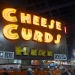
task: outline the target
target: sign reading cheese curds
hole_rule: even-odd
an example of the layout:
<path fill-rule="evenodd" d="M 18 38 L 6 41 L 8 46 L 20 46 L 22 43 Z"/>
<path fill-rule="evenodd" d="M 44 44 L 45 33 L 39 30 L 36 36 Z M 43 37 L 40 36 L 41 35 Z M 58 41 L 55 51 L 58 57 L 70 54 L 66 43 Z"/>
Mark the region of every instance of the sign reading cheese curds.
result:
<path fill-rule="evenodd" d="M 4 43 L 5 47 L 4 51 L 14 52 L 14 58 L 17 59 L 44 59 L 48 60 L 46 59 L 52 59 L 53 61 L 54 57 L 54 54 L 59 54 L 59 50 L 62 45 L 66 48 L 63 48 L 66 50 L 64 54 L 67 54 L 67 47 L 64 31 L 63 23 L 60 21 L 52 19 L 47 17 L 43 17 L 39 15 L 33 14 L 35 13 L 26 12 L 26 11 L 21 9 L 18 7 L 11 7 L 6 5 L 6 7 L 2 6 L 0 6 L 1 10 L 0 11 L 1 12 L 0 15 L 0 41 Z"/>
<path fill-rule="evenodd" d="M 53 20 L 50 20 L 48 25 L 47 23 L 47 19 L 43 17 L 38 17 L 40 16 L 33 15 L 23 12 L 21 12 L 20 15 L 20 22 L 26 24 L 31 24 L 33 27 L 36 26 L 47 28 L 51 30 L 52 28 L 53 30 L 55 26 L 56 28 L 55 29 L 59 31 L 62 31 L 61 24 L 61 22 Z M 31 39 L 38 42 L 42 42 L 49 43 L 53 41 L 55 44 L 59 44 L 61 40 L 62 36 L 61 38 L 61 34 L 58 33 L 56 36 L 56 38 L 55 40 L 52 33 L 51 35 L 51 33 L 46 31 L 43 33 L 39 30 L 35 29 L 34 34 L 33 33 L 32 29 L 29 29 L 22 27 L 21 31 L 21 35 L 24 40 L 30 40 Z M 16 24 L 16 22 L 18 22 L 17 16 L 15 15 L 17 10 L 18 9 L 10 8 L 6 8 L 2 11 L 2 15 L 5 20 L 11 22 L 10 24 L 5 25 L 5 27 L 3 29 L 3 33 L 6 38 L 12 40 L 20 39 L 19 35 L 16 31 L 16 33 L 12 33 L 13 30 L 17 30 L 19 25 Z M 11 16 L 14 15 L 16 16 Z"/>

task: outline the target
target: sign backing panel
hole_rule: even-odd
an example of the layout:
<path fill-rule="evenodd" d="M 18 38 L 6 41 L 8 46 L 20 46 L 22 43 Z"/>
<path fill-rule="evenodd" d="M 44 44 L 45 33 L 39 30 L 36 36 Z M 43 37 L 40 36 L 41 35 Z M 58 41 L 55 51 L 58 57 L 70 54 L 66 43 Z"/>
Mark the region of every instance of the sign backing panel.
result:
<path fill-rule="evenodd" d="M 50 18 L 43 17 L 39 15 L 33 14 L 35 13 L 30 13 L 29 11 L 29 13 L 23 10 L 18 8 L 12 7 L 6 5 L 6 7 L 1 6 L 0 9 L 1 7 L 0 14 L 0 41 L 4 43 L 5 47 L 6 45 L 5 51 L 9 51 L 13 52 L 14 50 L 15 54 L 14 58 L 17 59 L 52 59 L 53 61 L 54 57 L 54 54 L 59 54 L 57 53 L 64 54 L 62 53 L 66 54 L 67 56 L 67 49 L 66 38 L 64 32 L 64 26 L 62 22 L 60 21 L 55 20 Z M 10 32 L 13 33 L 12 36 L 17 35 L 15 36 L 19 39 L 12 40 L 12 37 L 11 36 L 7 36 L 6 32 L 7 34 L 8 32 L 6 31 L 10 31 L 9 34 Z M 9 12 L 13 12 L 8 10 L 6 12 L 9 11 L 7 14 L 8 14 L 7 16 L 6 14 L 4 10 L 7 8 L 8 8 L 16 10 L 16 13 L 14 10 L 14 13 L 11 13 Z M 61 36 L 60 43 L 56 44 L 55 43 L 57 43 L 57 39 L 59 35 L 58 34 L 62 35 Z M 18 21 L 10 19 L 9 20 L 8 22 L 8 18 L 12 17 L 11 18 L 15 17 L 17 20 Z M 32 54 L 36 53 L 36 56 L 32 55 L 31 56 L 31 52 Z M 9 26 L 10 26 L 9 30 L 5 31 Z M 16 50 L 17 45 L 20 48 Z M 24 55 L 24 54 L 26 50 L 27 55 Z M 26 36 L 29 32 L 28 38 L 25 38 L 28 36 Z M 48 52 L 48 51 L 51 51 L 49 55 Z M 11 20 L 13 21 L 17 21 L 15 22 L 11 22 Z M 53 28 L 51 30 L 51 24 Z M 65 48 L 59 48 L 63 46 Z M 65 49 L 65 53 L 64 53 L 63 49 Z M 30 16 L 32 17 L 28 19 L 29 16 Z M 10 29 L 14 28 L 14 30 L 12 30 Z M 29 15 L 27 18 L 28 13 Z M 6 20 L 6 16 L 8 17 L 7 18 Z M 29 41 L 30 36 L 31 38 Z M 36 49 L 33 51 L 31 50 Z M 22 51 L 21 53 L 19 52 Z M 44 19 L 44 23 L 43 21 Z M 61 27 L 61 31 L 60 29 Z M 40 38 L 39 36 L 40 34 Z M 55 41 L 56 39 L 56 42 Z M 23 48 L 24 47 L 26 48 Z M 19 54 L 21 55 L 18 55 Z"/>

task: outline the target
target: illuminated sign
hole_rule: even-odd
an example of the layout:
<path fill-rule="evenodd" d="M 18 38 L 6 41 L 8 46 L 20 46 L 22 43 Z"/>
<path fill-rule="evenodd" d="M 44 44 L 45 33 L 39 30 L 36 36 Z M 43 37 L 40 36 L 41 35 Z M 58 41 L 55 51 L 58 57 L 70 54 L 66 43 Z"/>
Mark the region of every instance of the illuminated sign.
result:
<path fill-rule="evenodd" d="M 51 50 L 45 50 L 41 49 L 43 50 L 39 49 L 40 50 L 32 48 L 30 51 L 28 51 L 28 47 L 23 46 L 25 47 L 16 46 L 15 49 L 15 55 L 20 55 L 18 56 L 22 55 L 29 56 L 27 55 L 34 56 L 45 56 L 43 57 L 49 56 L 53 56 L 53 51 Z"/>
<path fill-rule="evenodd" d="M 62 29 L 61 22 L 53 20 L 54 19 L 49 20 L 46 18 L 35 15 L 29 14 L 30 13 L 20 12 L 19 15 L 20 19 L 20 23 L 24 25 L 23 26 L 21 25 L 16 24 L 19 22 L 19 21 L 16 15 L 16 13 L 18 10 L 14 8 L 5 8 L 2 12 L 2 17 L 5 18 L 3 19 L 9 23 L 5 25 L 3 29 L 3 33 L 4 37 L 10 40 L 15 40 L 20 39 L 20 34 L 21 36 L 24 40 L 31 40 L 31 39 L 35 41 L 40 42 L 48 43 L 55 42 L 53 43 L 58 44 L 62 41 L 61 40 L 62 37 L 60 33 L 56 33 L 56 38 L 54 38 L 54 34 L 49 31 L 46 31 L 48 28 L 48 30 L 52 30 L 55 29 L 56 31 L 60 31 L 61 33 Z M 19 26 L 21 26 L 22 27 L 20 31 L 21 31 L 19 35 L 18 30 Z M 43 28 L 41 29 L 44 30 L 44 32 L 40 30 L 39 28 Z M 34 27 L 38 28 L 38 29 L 34 29 Z M 24 26 L 29 26 L 27 28 Z M 44 51 L 43 53 L 45 53 Z M 38 55 L 40 55 L 39 53 Z M 14 32 L 15 31 L 17 32 Z"/>
<path fill-rule="evenodd" d="M 44 59 L 42 60 L 48 59 L 53 60 L 54 58 L 54 54 L 60 53 L 61 54 L 67 54 L 67 46 L 65 36 L 64 29 L 64 25 L 63 25 L 64 23 L 60 20 L 53 19 L 49 17 L 43 16 L 42 16 L 39 14 L 35 14 L 31 12 L 31 13 L 24 10 L 19 6 L 15 6 L 14 8 L 14 6 L 10 7 L 9 5 L 5 4 L 6 5 L 2 4 L 1 4 L 0 8 L 1 8 L 0 10 L 1 14 L 0 12 L 1 18 L 0 16 L 1 21 L 0 28 L 0 33 L 1 31 L 0 36 L 1 36 L 0 39 L 2 43 L 0 43 L 0 50 L 3 51 L 3 50 L 6 51 L 13 52 L 14 50 L 14 59 L 33 59 L 37 60 L 36 59 L 40 60 Z M 9 53 L 6 53 L 6 59 L 11 57 Z M 2 56 L 2 52 L 0 57 L 5 57 L 3 56 Z"/>

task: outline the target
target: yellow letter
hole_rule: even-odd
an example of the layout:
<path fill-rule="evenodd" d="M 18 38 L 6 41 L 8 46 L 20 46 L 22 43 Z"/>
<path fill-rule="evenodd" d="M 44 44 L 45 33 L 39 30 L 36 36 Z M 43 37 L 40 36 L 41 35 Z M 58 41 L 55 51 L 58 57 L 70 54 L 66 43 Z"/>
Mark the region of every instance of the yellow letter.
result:
<path fill-rule="evenodd" d="M 41 26 L 46 27 L 47 27 L 47 19 L 42 17 L 41 18 Z"/>
<path fill-rule="evenodd" d="M 21 13 L 21 23 L 26 23 L 31 24 L 31 15 L 30 14 L 26 14 L 25 16 L 25 13 Z"/>
<path fill-rule="evenodd" d="M 23 52 L 23 55 L 28 55 L 28 47 L 25 47 L 21 48 L 20 46 L 16 46 L 15 49 L 16 50 L 15 53 L 17 55 L 22 55 Z"/>
<path fill-rule="evenodd" d="M 39 42 L 43 42 L 42 36 L 43 38 L 43 33 L 37 30 L 35 30 L 33 41 L 34 40 Z"/>
<path fill-rule="evenodd" d="M 30 40 L 32 37 L 32 30 L 30 29 L 22 28 L 21 34 L 23 39 L 26 40 Z"/>
<path fill-rule="evenodd" d="M 51 34 L 47 32 L 45 32 L 45 35 L 44 42 L 49 43 L 53 41 L 53 37 L 52 34 Z"/>
<path fill-rule="evenodd" d="M 37 49 L 31 49 L 31 56 L 37 56 L 38 49 L 37 51 Z"/>
<path fill-rule="evenodd" d="M 39 50 L 38 55 L 39 56 L 46 56 L 46 50 Z"/>
<path fill-rule="evenodd" d="M 61 22 L 56 21 L 56 29 L 58 30 L 62 30 L 61 26 Z"/>
<path fill-rule="evenodd" d="M 39 22 L 40 17 L 35 15 L 33 15 L 33 23 L 34 25 L 38 25 L 39 26 L 40 25 Z"/>
<path fill-rule="evenodd" d="M 60 42 L 61 35 L 59 33 L 57 36 L 57 40 L 54 40 L 55 45 L 56 44 L 59 44 Z"/>
<path fill-rule="evenodd" d="M 18 33 L 14 33 L 14 31 L 12 34 L 12 30 L 17 30 L 18 26 L 19 25 L 13 24 L 9 24 L 7 25 L 3 28 L 3 32 L 4 36 L 8 39 L 13 40 L 19 39 L 19 37 Z"/>
<path fill-rule="evenodd" d="M 54 25 L 55 21 L 53 20 L 51 20 L 50 23 L 49 27 L 48 25 L 49 29 L 53 29 L 54 27 Z"/>
<path fill-rule="evenodd" d="M 47 56 L 53 56 L 53 52 L 51 50 L 47 50 Z"/>
<path fill-rule="evenodd" d="M 17 20 L 16 16 L 12 16 L 10 15 L 16 13 L 16 9 L 12 8 L 7 8 L 3 10 L 2 13 L 3 18 L 8 21 L 13 22 L 17 22 Z"/>

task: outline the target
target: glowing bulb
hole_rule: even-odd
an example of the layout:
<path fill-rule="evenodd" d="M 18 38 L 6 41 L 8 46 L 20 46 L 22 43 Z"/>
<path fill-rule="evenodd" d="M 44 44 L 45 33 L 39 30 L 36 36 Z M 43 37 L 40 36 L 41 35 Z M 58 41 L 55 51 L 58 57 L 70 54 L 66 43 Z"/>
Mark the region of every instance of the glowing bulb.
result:
<path fill-rule="evenodd" d="M 13 40 L 19 39 L 19 37 L 18 33 L 12 33 L 12 30 L 17 30 L 18 26 L 19 25 L 13 24 L 9 24 L 7 25 L 3 28 L 3 32 L 4 36 L 8 39 Z"/>
<path fill-rule="evenodd" d="M 45 39 L 44 39 L 46 43 L 52 42 L 53 41 L 53 37 L 52 34 L 51 34 L 47 32 L 45 32 Z"/>
<path fill-rule="evenodd" d="M 61 22 L 56 21 L 56 29 L 58 30 L 62 30 L 61 26 Z"/>
<path fill-rule="evenodd" d="M 15 14 L 17 10 L 13 8 L 7 8 L 3 10 L 2 13 L 3 18 L 8 21 L 13 22 L 17 22 L 17 20 L 16 16 L 11 16 L 11 14 Z"/>
<path fill-rule="evenodd" d="M 25 13 L 21 13 L 21 23 L 26 23 L 31 24 L 31 15 L 30 14 L 26 14 L 25 16 Z"/>
<path fill-rule="evenodd" d="M 59 44 L 60 42 L 61 35 L 59 33 L 57 36 L 57 40 L 54 40 L 55 45 L 56 44 Z"/>
<path fill-rule="evenodd" d="M 40 42 L 43 42 L 42 36 L 43 38 L 43 33 L 37 30 L 36 29 L 34 35 L 33 40 Z"/>
<path fill-rule="evenodd" d="M 33 23 L 34 25 L 38 25 L 39 26 L 40 25 L 39 22 L 40 17 L 35 15 L 33 15 Z"/>
<path fill-rule="evenodd" d="M 22 28 L 21 34 L 24 40 L 30 40 L 32 37 L 32 31 L 33 30 L 29 29 Z"/>
<path fill-rule="evenodd" d="M 47 27 L 47 19 L 42 17 L 41 20 L 41 26 L 46 27 Z"/>
<path fill-rule="evenodd" d="M 49 29 L 53 29 L 54 27 L 54 25 L 55 21 L 53 20 L 51 20 L 49 27 L 48 25 Z"/>

